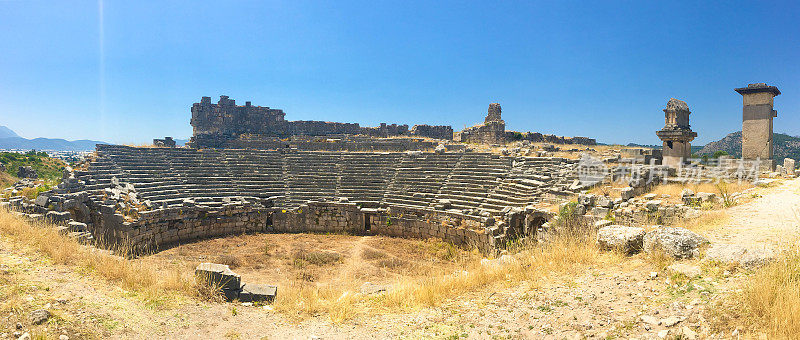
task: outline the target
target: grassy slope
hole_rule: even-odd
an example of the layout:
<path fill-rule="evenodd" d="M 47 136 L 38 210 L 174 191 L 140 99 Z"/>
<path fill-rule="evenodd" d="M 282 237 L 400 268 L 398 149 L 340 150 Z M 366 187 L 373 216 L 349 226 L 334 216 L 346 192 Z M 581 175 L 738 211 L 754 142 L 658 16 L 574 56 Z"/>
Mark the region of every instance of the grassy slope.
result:
<path fill-rule="evenodd" d="M 48 157 L 47 153 L 41 152 L 29 152 L 25 154 L 12 153 L 3 151 L 0 155 L 0 161 L 6 168 L 6 173 L 14 177 L 17 171 L 20 166 L 30 166 L 37 171 L 39 178 L 50 184 L 57 183 L 61 177 L 63 169 L 67 164 L 60 160 Z"/>

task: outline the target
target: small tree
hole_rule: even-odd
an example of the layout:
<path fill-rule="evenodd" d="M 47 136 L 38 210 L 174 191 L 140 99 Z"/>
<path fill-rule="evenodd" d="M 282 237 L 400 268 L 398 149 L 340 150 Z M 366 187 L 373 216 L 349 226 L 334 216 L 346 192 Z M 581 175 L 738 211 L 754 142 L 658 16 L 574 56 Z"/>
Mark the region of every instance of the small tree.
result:
<path fill-rule="evenodd" d="M 719 158 L 721 156 L 725 156 L 729 155 L 729 153 L 723 150 L 715 151 L 712 157 L 715 158 Z"/>

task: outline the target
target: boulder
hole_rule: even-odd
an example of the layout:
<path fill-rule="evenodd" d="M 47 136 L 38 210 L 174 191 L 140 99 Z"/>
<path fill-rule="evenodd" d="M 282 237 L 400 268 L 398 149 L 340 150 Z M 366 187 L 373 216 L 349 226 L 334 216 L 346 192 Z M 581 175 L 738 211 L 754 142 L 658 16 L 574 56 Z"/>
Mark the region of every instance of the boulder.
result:
<path fill-rule="evenodd" d="M 647 233 L 644 237 L 643 246 L 644 251 L 649 254 L 656 254 L 660 252 L 675 259 L 687 259 L 699 255 L 699 247 L 703 244 L 708 243 L 708 240 L 684 228 L 676 227 L 659 227 Z"/>
<path fill-rule="evenodd" d="M 742 267 L 750 269 L 764 265 L 770 262 L 775 258 L 775 254 L 772 250 L 764 248 L 749 248 L 736 244 L 714 244 L 706 251 L 706 259 L 713 261 L 736 264 Z"/>
<path fill-rule="evenodd" d="M 32 311 L 30 315 L 31 323 L 35 325 L 39 325 L 44 323 L 47 322 L 51 315 L 50 312 L 44 309 L 40 309 Z"/>
<path fill-rule="evenodd" d="M 597 243 L 600 248 L 604 250 L 618 250 L 628 254 L 634 254 L 642 250 L 643 239 L 645 232 L 643 228 L 639 227 L 634 227 L 615 225 L 599 228 L 597 235 Z"/>

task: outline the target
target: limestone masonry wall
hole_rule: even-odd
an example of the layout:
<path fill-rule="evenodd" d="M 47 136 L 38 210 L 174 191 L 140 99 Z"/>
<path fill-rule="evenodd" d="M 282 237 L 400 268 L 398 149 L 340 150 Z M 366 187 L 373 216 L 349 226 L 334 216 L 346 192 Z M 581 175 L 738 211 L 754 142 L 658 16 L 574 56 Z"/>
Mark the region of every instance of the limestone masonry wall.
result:
<path fill-rule="evenodd" d="M 362 127 L 357 123 L 347 123 L 316 121 L 285 121 L 285 113 L 281 110 L 258 106 L 252 106 L 249 101 L 243 106 L 237 106 L 234 100 L 222 95 L 218 103 L 212 104 L 210 97 L 203 97 L 199 103 L 194 103 L 191 108 L 191 124 L 193 128 L 193 137 L 188 144 L 195 147 L 230 148 L 240 147 L 257 148 L 261 147 L 274 148 L 276 141 L 272 138 L 286 138 L 294 136 L 364 135 L 374 137 L 381 137 L 406 136 L 410 134 L 408 125 L 389 124 L 383 123 L 378 127 Z M 418 130 L 416 135 L 422 137 L 452 139 L 452 128 L 448 126 L 432 126 Z M 261 144 L 245 135 L 257 136 L 263 139 L 265 144 Z M 450 132 L 449 138 L 446 132 L 449 128 Z M 244 140 L 239 139 L 244 136 Z"/>

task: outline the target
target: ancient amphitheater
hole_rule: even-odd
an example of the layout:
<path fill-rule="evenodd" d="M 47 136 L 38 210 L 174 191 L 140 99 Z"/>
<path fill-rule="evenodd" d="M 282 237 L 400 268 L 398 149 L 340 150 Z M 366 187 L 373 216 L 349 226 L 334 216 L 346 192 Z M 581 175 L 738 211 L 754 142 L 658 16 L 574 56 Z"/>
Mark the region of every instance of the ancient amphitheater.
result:
<path fill-rule="evenodd" d="M 534 203 L 549 202 L 574 194 L 567 189 L 574 181 L 575 161 L 558 158 L 532 157 L 507 157 L 486 153 L 465 152 L 455 153 L 392 152 L 378 153 L 246 150 L 238 149 L 141 148 L 101 145 L 87 170 L 74 172 L 74 180 L 79 186 L 64 190 L 64 194 L 50 196 L 51 203 L 73 213 L 76 219 L 89 224 L 94 235 L 116 243 L 128 242 L 138 247 L 164 245 L 197 238 L 245 232 L 343 232 L 411 237 L 439 237 L 459 245 L 472 246 L 488 251 L 514 237 L 531 233 L 547 220 L 546 213 L 534 208 Z M 85 205 L 87 209 L 75 209 Z"/>
<path fill-rule="evenodd" d="M 577 192 L 576 160 L 554 157 L 505 156 L 495 153 L 473 151 L 464 144 L 454 142 L 451 127 L 415 126 L 409 131 L 406 125 L 384 124 L 374 129 L 352 124 L 283 120 L 283 111 L 250 105 L 238 106 L 224 95 L 216 105 L 207 97 L 192 106 L 193 137 L 189 147 L 176 148 L 171 138 L 154 140 L 155 147 L 97 145 L 96 155 L 78 171 L 67 170 L 59 187 L 40 196 L 34 204 L 12 199 L 9 203 L 13 208 L 66 224 L 63 229 L 77 237 L 100 239 L 103 244 L 124 245 L 136 250 L 151 250 L 200 238 L 254 232 L 326 232 L 423 238 L 436 237 L 463 247 L 492 252 L 521 236 L 534 235 L 552 215 L 539 207 L 557 203 Z M 505 132 L 486 128 L 470 128 L 470 139 L 496 140 Z M 491 104 L 486 122 L 492 126 L 502 125 L 499 104 Z"/>

